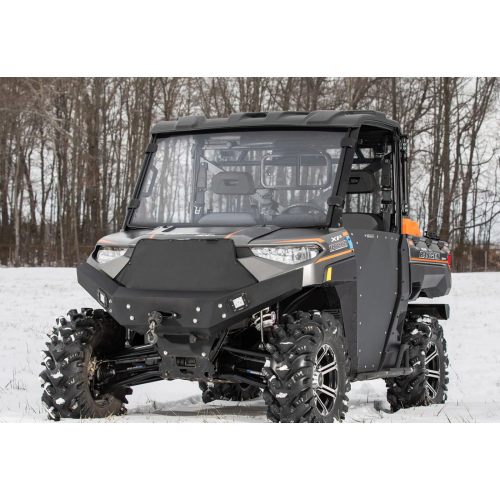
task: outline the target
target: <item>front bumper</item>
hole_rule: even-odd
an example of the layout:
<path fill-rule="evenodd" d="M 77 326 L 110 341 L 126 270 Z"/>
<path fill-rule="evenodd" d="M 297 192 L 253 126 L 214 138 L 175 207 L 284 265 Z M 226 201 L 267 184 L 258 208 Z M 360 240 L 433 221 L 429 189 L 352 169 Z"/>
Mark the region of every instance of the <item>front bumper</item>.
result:
<path fill-rule="evenodd" d="M 230 327 L 254 313 L 302 289 L 303 269 L 298 269 L 233 291 L 213 292 L 189 291 L 164 291 L 127 288 L 120 285 L 103 272 L 85 262 L 77 268 L 78 282 L 89 294 L 99 302 L 120 325 L 140 333 L 146 333 L 148 329 L 148 313 L 155 310 L 164 313 L 175 313 L 176 317 L 165 317 L 155 331 L 159 334 L 177 334 L 184 333 L 213 334 Z M 232 311 L 229 300 L 239 297 L 243 292 L 249 304 L 239 311 Z M 99 300 L 99 293 L 105 293 L 107 300 L 107 306 Z"/>

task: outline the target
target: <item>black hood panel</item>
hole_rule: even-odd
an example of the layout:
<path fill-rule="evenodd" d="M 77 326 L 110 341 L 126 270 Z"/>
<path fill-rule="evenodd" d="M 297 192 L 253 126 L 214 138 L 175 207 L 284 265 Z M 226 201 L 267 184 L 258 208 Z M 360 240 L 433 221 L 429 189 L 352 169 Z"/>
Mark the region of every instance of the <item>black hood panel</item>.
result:
<path fill-rule="evenodd" d="M 233 241 L 229 239 L 206 239 L 166 240 L 144 239 L 138 242 L 129 263 L 116 277 L 116 281 L 128 288 L 145 290 L 184 291 L 227 291 L 234 290 L 252 285 L 258 281 L 237 261 Z"/>

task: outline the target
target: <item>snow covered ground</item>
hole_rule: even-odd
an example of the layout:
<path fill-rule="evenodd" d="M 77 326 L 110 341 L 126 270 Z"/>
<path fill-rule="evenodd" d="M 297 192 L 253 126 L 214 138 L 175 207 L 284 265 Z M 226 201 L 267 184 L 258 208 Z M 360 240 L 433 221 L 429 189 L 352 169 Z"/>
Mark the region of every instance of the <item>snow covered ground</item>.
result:
<path fill-rule="evenodd" d="M 500 273 L 454 274 L 451 295 L 442 299 L 451 305 L 451 321 L 443 322 L 450 360 L 448 404 L 400 411 L 391 415 L 375 408 L 386 408 L 384 382 L 380 381 L 353 383 L 346 422 L 500 422 Z M 52 328 L 56 316 L 64 314 L 71 308 L 98 307 L 97 303 L 77 284 L 75 270 L 66 268 L 0 268 L 0 422 L 48 422 L 40 401 L 41 389 L 37 378 L 41 370 L 39 353 L 47 339 L 45 333 Z M 175 422 L 196 423 L 207 422 L 228 423 L 235 422 L 266 423 L 265 408 L 262 399 L 249 403 L 220 402 L 207 406 L 202 403 L 197 383 L 181 381 L 164 382 L 134 387 L 134 394 L 129 397 L 128 416 L 114 417 L 99 422 Z"/>

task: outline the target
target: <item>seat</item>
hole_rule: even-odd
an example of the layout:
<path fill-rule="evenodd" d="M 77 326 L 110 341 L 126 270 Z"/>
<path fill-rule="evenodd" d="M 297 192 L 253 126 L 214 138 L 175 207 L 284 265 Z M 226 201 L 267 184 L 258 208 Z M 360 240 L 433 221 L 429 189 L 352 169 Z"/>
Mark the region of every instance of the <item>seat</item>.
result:
<path fill-rule="evenodd" d="M 220 172 L 213 176 L 211 184 L 211 189 L 215 195 L 232 196 L 250 196 L 256 193 L 253 177 L 248 172 Z M 213 212 L 205 215 L 199 219 L 198 224 L 206 226 L 253 226 L 258 224 L 255 216 L 250 212 Z"/>
<path fill-rule="evenodd" d="M 373 193 L 381 189 L 372 169 L 371 171 L 369 166 L 368 169 L 351 171 L 347 192 L 349 194 L 364 194 Z M 379 230 L 383 230 L 383 219 L 376 214 L 349 212 L 342 215 L 343 224 L 346 229 Z"/>

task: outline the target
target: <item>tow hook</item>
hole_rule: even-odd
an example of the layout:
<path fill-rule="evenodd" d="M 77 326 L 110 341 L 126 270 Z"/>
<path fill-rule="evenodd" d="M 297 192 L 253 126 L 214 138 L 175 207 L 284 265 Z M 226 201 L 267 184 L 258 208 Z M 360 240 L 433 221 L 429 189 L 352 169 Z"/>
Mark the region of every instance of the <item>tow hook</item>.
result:
<path fill-rule="evenodd" d="M 153 311 L 148 314 L 149 329 L 146 335 L 146 340 L 149 344 L 153 345 L 157 343 L 158 337 L 155 332 L 155 328 L 163 321 L 163 315 L 157 311 Z"/>

